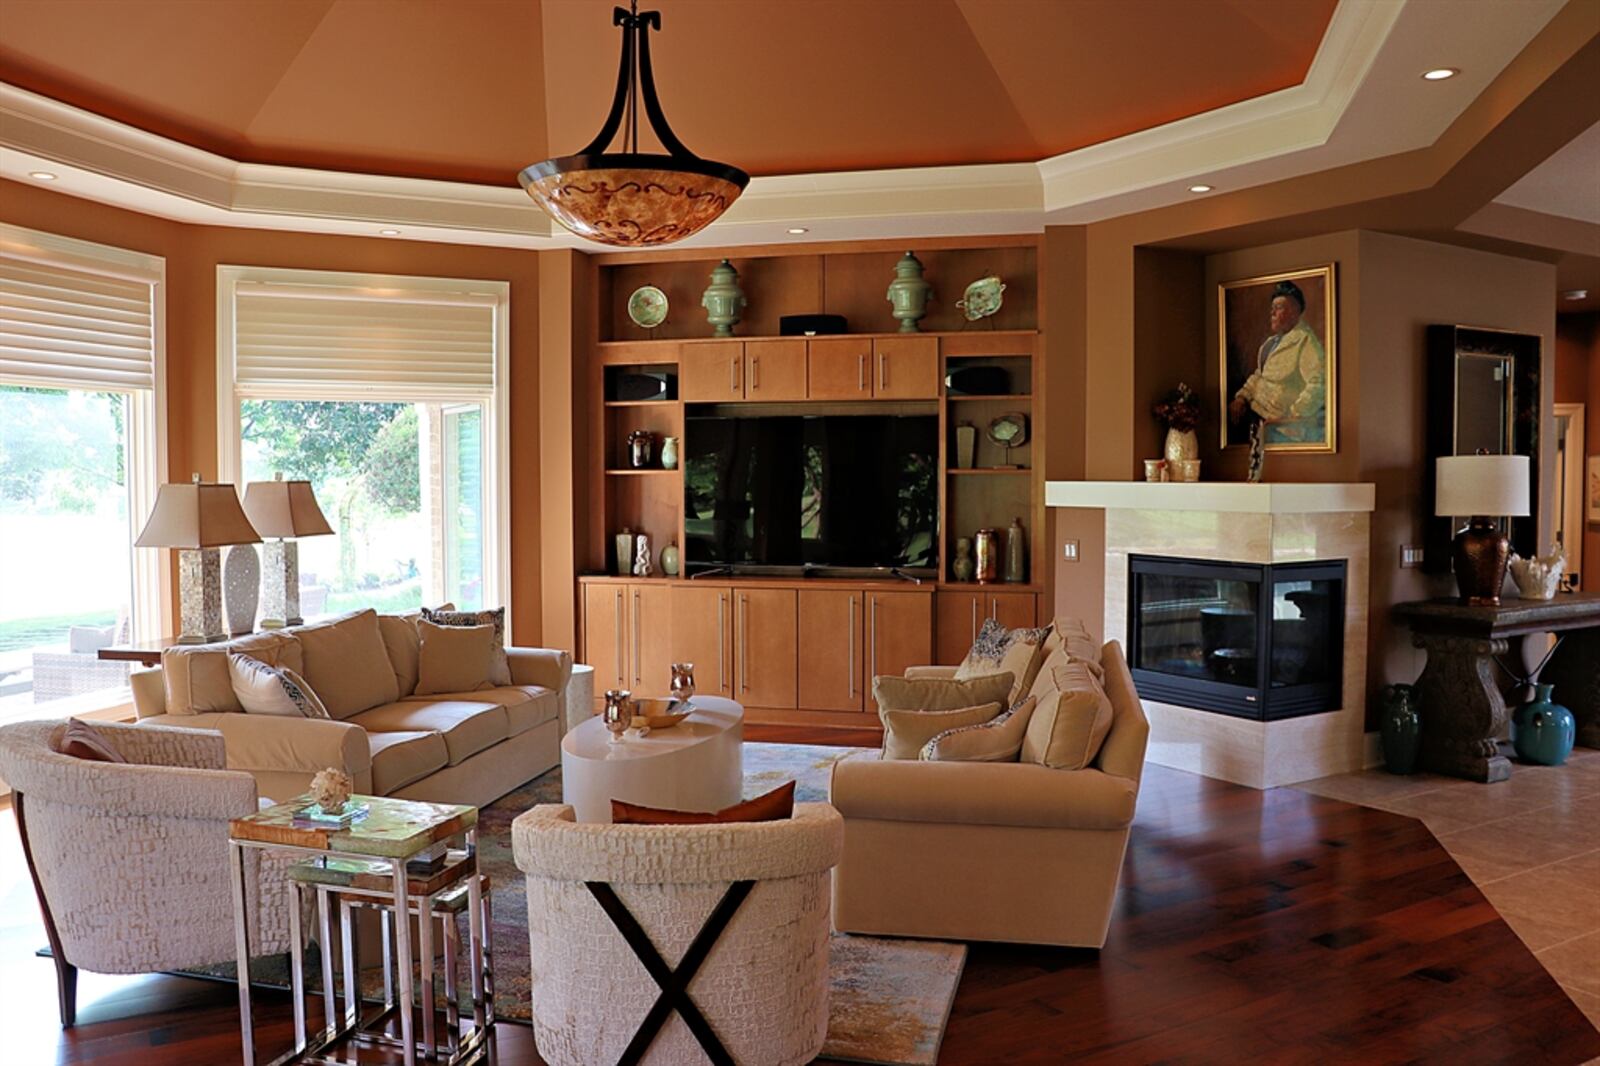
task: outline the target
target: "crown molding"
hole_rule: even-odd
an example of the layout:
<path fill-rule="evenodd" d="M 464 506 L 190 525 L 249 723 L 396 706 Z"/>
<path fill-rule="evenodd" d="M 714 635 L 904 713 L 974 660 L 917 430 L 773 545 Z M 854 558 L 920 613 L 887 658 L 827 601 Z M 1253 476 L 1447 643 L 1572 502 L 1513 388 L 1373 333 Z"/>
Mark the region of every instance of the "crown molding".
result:
<path fill-rule="evenodd" d="M 1082 224 L 1182 202 L 1197 179 L 1228 191 L 1431 144 L 1560 8 L 1563 0 L 1535 0 L 1477 8 L 1469 23 L 1448 3 L 1340 1 L 1303 84 L 1035 163 L 918 168 L 756 178 L 727 214 L 685 246 L 773 243 L 790 227 L 805 227 L 805 241 L 1039 232 L 1047 224 Z M 408 239 L 534 249 L 596 247 L 561 230 L 518 188 L 241 163 L 0 82 L 0 175 L 25 182 L 34 169 L 57 173 L 54 190 L 186 223 L 370 236 L 393 227 Z M 1418 71 L 1444 54 L 1464 73 L 1418 96 Z"/>

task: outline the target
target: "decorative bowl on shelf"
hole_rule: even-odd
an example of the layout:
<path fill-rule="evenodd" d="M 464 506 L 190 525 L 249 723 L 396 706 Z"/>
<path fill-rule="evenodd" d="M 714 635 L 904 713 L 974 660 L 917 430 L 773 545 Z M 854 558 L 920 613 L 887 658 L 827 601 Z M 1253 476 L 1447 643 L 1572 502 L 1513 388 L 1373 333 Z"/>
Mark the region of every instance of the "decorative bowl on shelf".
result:
<path fill-rule="evenodd" d="M 658 327 L 666 320 L 669 308 L 668 300 L 664 292 L 658 288 L 646 285 L 636 289 L 629 297 L 627 308 L 630 319 L 641 328 L 652 329 Z"/>
<path fill-rule="evenodd" d="M 990 275 L 974 281 L 967 286 L 963 298 L 957 301 L 955 306 L 963 311 L 965 318 L 971 323 L 993 315 L 1002 307 L 1002 295 L 1006 287 L 998 276 Z"/>

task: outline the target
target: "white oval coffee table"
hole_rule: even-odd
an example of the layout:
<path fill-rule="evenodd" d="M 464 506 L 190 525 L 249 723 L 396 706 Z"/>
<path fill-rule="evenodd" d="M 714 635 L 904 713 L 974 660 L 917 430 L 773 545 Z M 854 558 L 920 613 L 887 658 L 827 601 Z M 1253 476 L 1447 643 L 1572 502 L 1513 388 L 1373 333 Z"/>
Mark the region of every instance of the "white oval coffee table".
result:
<path fill-rule="evenodd" d="M 745 709 L 735 701 L 718 697 L 694 696 L 688 719 L 671 728 L 613 742 L 600 716 L 592 716 L 567 732 L 562 741 L 562 801 L 573 806 L 577 822 L 609 823 L 611 799 L 664 809 L 711 812 L 736 804 L 742 799 L 742 728 Z"/>

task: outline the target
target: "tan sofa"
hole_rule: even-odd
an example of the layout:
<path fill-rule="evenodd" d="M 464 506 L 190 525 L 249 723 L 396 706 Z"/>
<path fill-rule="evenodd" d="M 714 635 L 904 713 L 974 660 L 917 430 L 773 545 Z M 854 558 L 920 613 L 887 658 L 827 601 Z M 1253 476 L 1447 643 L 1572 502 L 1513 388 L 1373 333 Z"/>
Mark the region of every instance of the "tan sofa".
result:
<path fill-rule="evenodd" d="M 1149 727 L 1118 643 L 1110 642 L 1101 651 L 1105 690 L 1113 709 L 1112 726 L 1090 768 L 1063 771 L 1025 762 L 946 762 L 853 757 L 834 764 L 830 800 L 844 817 L 844 850 L 833 881 L 833 921 L 837 930 L 853 933 L 1093 947 L 1104 946 L 1134 814 Z M 946 672 L 925 668 L 915 673 L 938 676 Z"/>
<path fill-rule="evenodd" d="M 130 680 L 140 722 L 218 730 L 225 738 L 227 767 L 251 772 L 262 795 L 281 801 L 305 791 L 313 774 L 336 766 L 351 775 L 358 793 L 483 806 L 558 764 L 571 662 L 569 653 L 546 649 L 507 648 L 512 684 L 469 692 L 417 695 L 419 641 L 414 617 L 378 614 L 368 610 L 328 622 L 248 636 L 220 644 L 169 648 L 159 669 L 136 672 Z M 322 700 L 333 720 L 244 713 L 233 692 L 226 665 L 229 649 L 297 671 Z"/>

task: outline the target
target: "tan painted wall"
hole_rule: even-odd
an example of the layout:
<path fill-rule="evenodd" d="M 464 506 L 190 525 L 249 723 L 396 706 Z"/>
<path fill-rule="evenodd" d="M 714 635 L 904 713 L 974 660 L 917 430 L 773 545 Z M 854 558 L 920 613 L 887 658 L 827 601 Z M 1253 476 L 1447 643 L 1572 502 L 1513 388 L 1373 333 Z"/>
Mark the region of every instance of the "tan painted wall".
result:
<path fill-rule="evenodd" d="M 509 374 L 510 404 L 510 518 L 511 620 L 513 640 L 532 645 L 541 640 L 539 401 L 539 267 L 534 253 L 379 238 L 360 238 L 179 224 L 11 182 L 0 181 L 0 220 L 53 233 L 164 256 L 167 270 L 167 419 L 168 477 L 178 481 L 196 470 L 209 479 L 217 475 L 215 268 L 224 264 L 508 280 L 511 286 Z"/>

